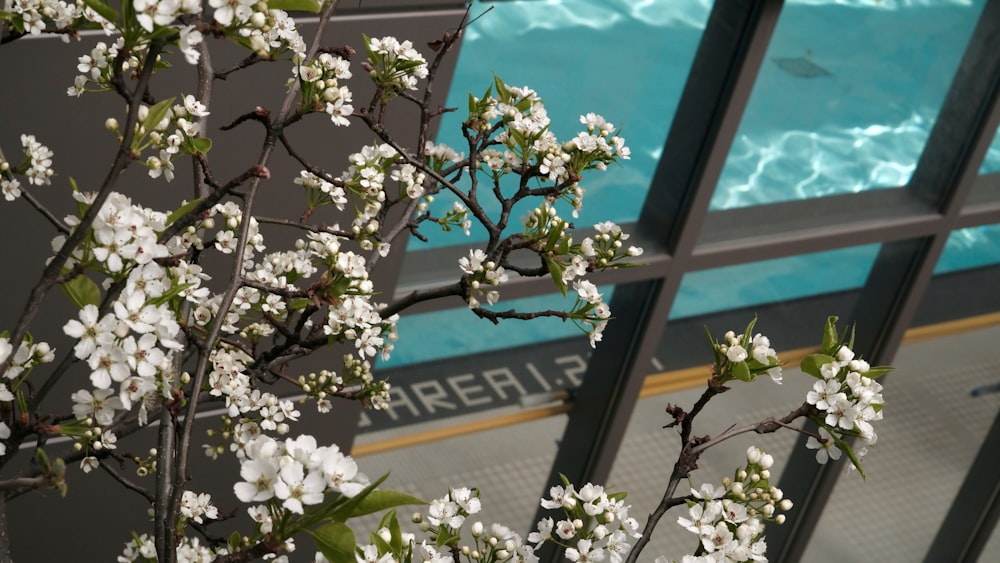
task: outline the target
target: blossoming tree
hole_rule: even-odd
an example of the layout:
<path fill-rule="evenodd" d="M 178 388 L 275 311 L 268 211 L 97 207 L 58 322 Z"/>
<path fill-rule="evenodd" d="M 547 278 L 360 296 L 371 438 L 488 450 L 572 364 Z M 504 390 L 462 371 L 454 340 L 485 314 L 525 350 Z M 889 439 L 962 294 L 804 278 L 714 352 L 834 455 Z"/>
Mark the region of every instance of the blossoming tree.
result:
<path fill-rule="evenodd" d="M 660 506 L 641 530 L 621 493 L 563 482 L 540 504 L 557 512 L 524 537 L 501 524 L 466 523 L 480 508 L 478 490 L 457 485 L 430 503 L 384 488 L 335 445 L 295 431 L 301 408 L 274 385 L 290 385 L 322 414 L 335 409 L 339 400 L 355 400 L 376 411 L 386 406 L 389 384 L 374 377 L 372 362 L 391 355 L 400 311 L 423 301 L 450 296 L 464 299 L 472 313 L 491 321 L 553 317 L 577 324 L 595 346 L 612 314 L 588 273 L 627 265 L 642 252 L 616 224 L 602 223 L 582 239 L 560 214 L 583 206 L 583 176 L 630 157 L 617 128 L 596 114 L 581 116 L 582 131 L 567 141 L 556 139 L 538 93 L 496 79 L 481 96 L 469 96 L 462 148 L 434 144 L 426 131 L 445 110 L 431 105 L 431 85 L 441 62 L 461 35 L 463 24 L 430 45 L 430 61 L 409 42 L 390 37 L 359 37 L 364 51 L 326 45 L 321 38 L 338 2 L 334 0 L 137 0 L 111 4 L 103 0 L 5 0 L 0 16 L 0 44 L 47 32 L 73 38 L 82 30 L 100 30 L 107 38 L 77 57 L 79 74 L 66 91 L 72 98 L 104 91 L 125 103 L 121 115 L 107 115 L 106 132 L 118 145 L 102 183 L 79 186 L 56 167 L 57 156 L 29 131 L 20 135 L 20 149 L 0 155 L 0 189 L 8 206 L 28 204 L 51 225 L 53 251 L 17 319 L 5 319 L 0 351 L 0 483 L 5 498 L 43 488 L 67 489 L 67 463 L 89 472 L 100 468 L 149 502 L 153 520 L 125 543 L 120 561 L 240 561 L 289 556 L 297 538 L 312 537 L 316 561 L 536 561 L 535 548 L 552 541 L 573 561 L 635 561 L 666 509 L 685 503 L 689 512 L 677 522 L 699 536 L 695 560 L 763 560 L 765 522 L 780 522 L 790 503 L 770 481 L 771 456 L 753 447 L 732 479 L 674 496 L 704 450 L 739 433 L 776 431 L 798 418 L 812 418 L 820 429 L 809 441 L 821 463 L 845 452 L 860 470 L 851 437 L 871 445 L 883 402 L 876 378 L 884 372 L 853 356 L 850 334 L 827 324 L 822 351 L 802 365 L 817 381 L 801 409 L 712 437 L 693 437 L 692 422 L 703 406 L 733 380 L 750 382 L 763 373 L 780 382 L 781 365 L 767 338 L 748 328 L 712 344 L 715 368 L 706 392 L 690 411 L 667 407 L 684 445 Z M 210 157 L 213 144 L 227 141 L 208 134 L 212 83 L 255 65 L 278 62 L 289 69 L 283 104 L 274 112 L 257 106 L 221 129 L 258 128 L 260 145 L 242 172 L 222 178 Z M 489 237 L 458 261 L 454 282 L 388 300 L 370 274 L 407 237 L 423 238 L 426 228 L 468 231 L 476 223 Z M 201 448 L 193 434 L 195 415 L 207 405 L 223 408 L 221 443 L 204 446 L 209 457 L 236 456 L 233 497 L 221 500 L 199 491 L 189 472 L 190 457 Z M 317 162 L 303 156 L 286 131 L 316 115 L 329 120 L 332 131 L 351 125 L 367 128 L 376 140 L 352 153 L 347 163 Z M 549 277 L 572 304 L 564 310 L 520 311 L 495 307 L 510 277 Z M 177 192 L 176 205 L 156 210 L 137 203 L 121 179 L 128 168 L 145 167 L 150 185 L 175 191 L 184 161 L 192 162 L 193 187 Z M 73 348 L 56 351 L 35 328 L 40 305 L 59 287 L 77 310 L 60 325 Z M 264 182 L 300 185 L 304 195 L 300 217 L 270 217 L 256 203 Z M 153 79 L 169 72 L 172 48 L 198 70 L 197 91 L 170 96 Z M 245 503 L 245 531 L 221 538 L 209 532 L 210 522 L 221 518 L 217 504 Z M 394 104 L 409 104 L 420 113 L 416 143 L 405 145 L 387 113 Z M 296 361 L 326 347 L 341 351 L 342 363 L 316 373 L 297 373 Z M 224 41 L 244 48 L 245 58 L 230 69 L 213 69 L 209 47 Z M 117 440 L 156 424 L 148 455 L 122 455 Z M 76 212 L 60 219 L 35 192 L 53 188 L 74 201 Z M 378 531 L 359 542 L 348 521 L 375 512 L 383 515 Z M 308 44 L 288 12 L 320 12 L 317 32 Z M 281 151 L 302 166 L 296 177 L 272 178 L 270 162 Z M 404 532 L 394 510 L 405 505 L 427 505 L 414 517 L 417 533 Z M 355 101 L 350 81 L 360 67 L 374 86 L 370 98 Z M 86 374 L 65 407 L 52 392 L 79 371 Z M 33 457 L 30 474 L 12 475 L 10 461 L 21 455 Z M 275 243 L 268 228 L 294 231 L 292 244 Z M 5 514 L 0 520 L 0 554 L 10 557 Z M 314 220 L 321 210 L 337 217 L 335 224 Z M 531 208 L 519 221 L 514 209 Z"/>

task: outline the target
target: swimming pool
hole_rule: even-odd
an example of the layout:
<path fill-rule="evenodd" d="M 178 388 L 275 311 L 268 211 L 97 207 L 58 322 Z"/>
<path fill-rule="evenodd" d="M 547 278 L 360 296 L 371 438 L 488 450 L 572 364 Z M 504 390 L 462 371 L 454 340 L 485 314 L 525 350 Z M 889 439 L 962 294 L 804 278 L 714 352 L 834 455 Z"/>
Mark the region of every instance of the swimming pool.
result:
<path fill-rule="evenodd" d="M 788 0 L 783 11 L 711 203 L 714 210 L 902 186 L 912 174 L 984 1 Z M 632 150 L 632 159 L 606 173 L 585 178 L 586 200 L 578 225 L 609 219 L 622 223 L 637 220 L 712 3 L 706 0 L 527 0 L 508 2 L 476 2 L 472 15 L 494 8 L 466 31 L 447 105 L 463 108 L 468 92 L 481 93 L 497 74 L 508 83 L 533 87 L 547 102 L 553 130 L 561 139 L 576 133 L 579 115 L 596 110 L 620 127 Z M 865 246 L 687 274 L 670 315 L 674 318 L 863 286 L 879 246 Z M 954 232 L 935 273 L 1000 262 L 1000 228 L 989 226 Z M 574 334 L 575 329 L 555 322 L 487 341 L 503 340 L 506 345 Z M 458 112 L 443 119 L 439 141 L 460 148 L 458 126 L 463 116 Z M 442 352 L 399 347 L 392 365 L 440 356 Z M 472 242 L 454 233 L 430 233 L 425 249 Z M 995 139 L 979 173 L 1000 172 L 1000 139 Z M 826 266 L 837 267 L 838 275 L 804 279 L 800 273 Z M 434 322 L 449 324 L 448 317 L 465 311 L 432 313 Z M 403 321 L 400 329 L 432 319 L 422 315 Z M 735 277 L 749 281 L 734 292 L 729 282 Z M 455 353 L 470 353 L 470 344 L 454 343 Z M 472 241 L 486 239 L 483 233 L 473 232 Z"/>

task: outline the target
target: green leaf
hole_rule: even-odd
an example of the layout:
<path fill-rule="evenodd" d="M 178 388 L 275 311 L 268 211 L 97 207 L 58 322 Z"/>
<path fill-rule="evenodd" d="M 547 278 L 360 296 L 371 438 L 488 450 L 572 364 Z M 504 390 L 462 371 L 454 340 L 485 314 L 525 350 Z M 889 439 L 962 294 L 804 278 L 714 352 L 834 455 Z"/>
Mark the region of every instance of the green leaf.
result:
<path fill-rule="evenodd" d="M 388 478 L 388 472 L 381 477 L 367 486 L 362 491 L 339 506 L 335 512 L 330 516 L 335 520 L 343 522 L 356 515 L 355 510 L 365 499 L 369 495 L 383 482 Z"/>
<path fill-rule="evenodd" d="M 212 147 L 212 139 L 205 137 L 188 137 L 187 139 L 189 147 L 189 153 L 194 154 L 206 154 Z"/>
<path fill-rule="evenodd" d="M 891 366 L 875 366 L 877 367 L 872 367 L 866 372 L 862 374 L 862 375 L 871 379 L 877 379 L 896 369 Z"/>
<path fill-rule="evenodd" d="M 199 205 L 203 200 L 200 198 L 187 202 L 169 214 L 166 221 L 165 225 L 169 226 L 182 217 L 186 215 Z"/>
<path fill-rule="evenodd" d="M 135 136 L 132 145 L 132 150 L 135 151 L 142 142 L 145 136 L 152 132 L 157 125 L 166 117 L 172 106 L 175 98 L 171 97 L 156 104 L 149 109 L 146 117 L 141 124 L 144 134 Z"/>
<path fill-rule="evenodd" d="M 82 308 L 87 305 L 99 305 L 101 300 L 101 291 L 99 287 L 95 282 L 82 273 L 59 285 L 67 295 L 78 307 Z"/>
<path fill-rule="evenodd" d="M 568 487 L 572 485 L 572 484 L 568 477 L 560 472 L 559 475 L 560 479 L 563 484 L 564 487 Z"/>
<path fill-rule="evenodd" d="M 361 500 L 353 509 L 349 517 L 355 517 L 373 513 L 400 506 L 411 505 L 424 505 L 428 503 L 421 499 L 402 492 L 390 490 L 374 490 Z"/>
<path fill-rule="evenodd" d="M 757 321 L 756 315 L 748 324 L 743 334 L 742 340 L 744 347 L 749 348 L 749 345 L 752 341 L 752 336 L 753 329 Z"/>
<path fill-rule="evenodd" d="M 836 327 L 836 323 L 839 317 L 833 316 L 828 317 L 823 336 L 822 349 L 825 352 L 835 352 L 837 347 L 841 340 Z"/>
<path fill-rule="evenodd" d="M 395 516 L 396 512 L 397 511 L 393 510 L 389 512 L 393 515 L 389 523 L 389 527 L 392 551 L 398 553 L 402 550 L 403 546 L 401 531 L 398 520 Z"/>
<path fill-rule="evenodd" d="M 186 284 L 172 285 L 169 290 L 157 297 L 149 299 L 145 302 L 150 305 L 157 306 L 167 303 L 182 292 L 196 284 L 193 283 Z"/>
<path fill-rule="evenodd" d="M 563 278 L 563 273 L 564 269 L 560 263 L 555 259 L 545 255 L 544 260 L 554 283 L 564 297 L 567 295 L 567 285 Z"/>
<path fill-rule="evenodd" d="M 734 363 L 732 369 L 733 377 L 739 380 L 747 382 L 751 382 L 753 379 L 748 366 L 744 360 L 740 362 Z"/>
<path fill-rule="evenodd" d="M 439 527 L 439 534 L 435 543 L 437 547 L 449 546 L 456 542 L 460 541 L 461 537 L 459 533 L 451 532 L 450 529 L 443 525 Z"/>
<path fill-rule="evenodd" d="M 823 379 L 820 369 L 822 365 L 835 361 L 833 357 L 823 354 L 813 354 L 803 359 L 800 365 L 800 369 L 804 372 L 818 379 Z"/>
<path fill-rule="evenodd" d="M 356 563 L 355 553 L 356 541 L 353 531 L 345 524 L 341 522 L 333 522 L 313 530 L 308 530 L 309 534 L 314 538 L 316 545 L 326 558 L 332 563 Z"/>
<path fill-rule="evenodd" d="M 859 472 L 862 478 L 866 480 L 866 477 L 863 468 L 859 459 L 849 444 L 846 441 L 833 437 L 836 444 L 848 457 L 853 465 Z"/>
<path fill-rule="evenodd" d="M 498 96 L 501 101 L 506 101 L 510 95 L 505 83 L 502 81 L 498 75 L 494 75 L 494 84 L 496 88 Z"/>
<path fill-rule="evenodd" d="M 102 17 L 110 22 L 115 23 L 119 21 L 119 13 L 108 4 L 100 0 L 83 0 L 84 4 L 92 9 Z"/>
<path fill-rule="evenodd" d="M 320 3 L 315 0 L 269 0 L 268 5 L 268 9 L 278 9 L 286 11 L 294 11 L 315 13 L 319 13 L 321 9 Z"/>

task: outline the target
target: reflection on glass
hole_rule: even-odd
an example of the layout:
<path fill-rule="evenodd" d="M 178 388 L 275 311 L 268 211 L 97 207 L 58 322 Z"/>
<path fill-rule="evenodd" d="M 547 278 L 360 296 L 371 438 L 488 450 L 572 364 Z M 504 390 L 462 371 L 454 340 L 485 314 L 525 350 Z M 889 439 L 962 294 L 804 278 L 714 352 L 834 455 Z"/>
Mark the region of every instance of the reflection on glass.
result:
<path fill-rule="evenodd" d="M 853 289 L 863 286 L 878 252 L 879 244 L 861 246 L 694 272 L 685 274 L 669 318 L 678 319 L 713 312 L 746 307 Z"/>
<path fill-rule="evenodd" d="M 952 231 L 948 239 L 945 248 L 934 270 L 934 274 L 941 274 L 1000 263 L 1000 225 L 986 225 Z"/>
<path fill-rule="evenodd" d="M 579 0 L 555 2 L 524 1 L 475 2 L 470 17 L 475 17 L 492 8 L 466 30 L 446 106 L 459 108 L 443 118 L 438 140 L 461 152 L 466 144 L 460 132 L 460 123 L 467 117 L 468 94 L 482 95 L 497 75 L 508 84 L 533 88 L 546 102 L 552 130 L 560 140 L 568 140 L 581 130 L 580 115 L 596 111 L 620 128 L 631 150 L 631 159 L 606 172 L 584 176 L 585 204 L 577 225 L 590 225 L 607 219 L 622 223 L 636 219 L 649 184 L 709 11 L 709 0 L 652 0 L 638 3 L 628 0 Z M 411 243 L 411 251 L 462 243 L 467 240 L 426 228 L 429 244 Z M 442 198 L 435 204 L 445 211 L 452 203 Z M 473 231 L 474 240 L 485 240 L 485 233 Z"/>
<path fill-rule="evenodd" d="M 1000 406 L 1000 394 L 972 396 L 971 390 L 981 386 L 996 383 L 1000 363 L 992 347 L 1000 335 L 1000 327 L 986 329 L 904 346 L 893 362 L 897 369 L 886 378 L 884 394 L 887 404 L 884 421 L 880 421 L 878 444 L 864 460 L 867 479 L 863 481 L 855 472 L 840 477 L 802 560 L 808 562 L 849 561 L 922 561 Z"/>
<path fill-rule="evenodd" d="M 711 204 L 713 209 L 724 209 L 904 185 L 914 169 L 958 63 L 984 4 L 984 0 L 852 1 L 791 0 L 785 4 Z"/>

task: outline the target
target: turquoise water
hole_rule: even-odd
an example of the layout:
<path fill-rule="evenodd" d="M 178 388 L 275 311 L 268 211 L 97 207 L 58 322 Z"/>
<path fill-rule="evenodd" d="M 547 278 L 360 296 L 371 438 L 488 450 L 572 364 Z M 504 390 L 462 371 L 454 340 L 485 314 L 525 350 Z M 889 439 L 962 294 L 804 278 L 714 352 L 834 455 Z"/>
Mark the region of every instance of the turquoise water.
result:
<path fill-rule="evenodd" d="M 838 1 L 799 0 L 786 3 L 710 206 L 716 210 L 905 185 L 913 171 L 984 1 Z M 586 200 L 578 225 L 610 219 L 622 223 L 637 219 L 710 9 L 710 2 L 695 0 L 567 0 L 476 3 L 473 15 L 494 7 L 467 30 L 447 105 L 464 108 L 468 92 L 483 93 L 495 74 L 510 84 L 531 86 L 546 100 L 554 131 L 561 139 L 574 136 L 580 115 L 595 110 L 622 128 L 633 158 L 605 173 L 585 177 Z M 686 275 L 670 317 L 676 318 L 863 286 L 879 245 L 866 246 L 693 273 Z M 462 310 L 403 318 L 401 335 L 431 321 L 457 337 L 442 349 L 408 348 L 403 337 L 392 365 L 578 334 L 575 328 L 557 322 L 484 329 L 464 330 L 465 322 L 483 323 Z M 953 232 L 936 273 L 1000 262 L 1000 227 L 992 226 Z M 485 240 L 484 233 L 473 232 L 471 240 L 456 233 L 429 233 L 428 248 Z M 443 120 L 439 141 L 460 148 L 459 111 Z M 1000 137 L 995 140 L 979 172 L 1000 172 Z M 543 297 L 530 302 L 507 305 L 552 305 Z M 482 333 L 482 341 L 469 343 L 469 332 Z M 837 275 L 810 275 L 825 270 Z"/>

